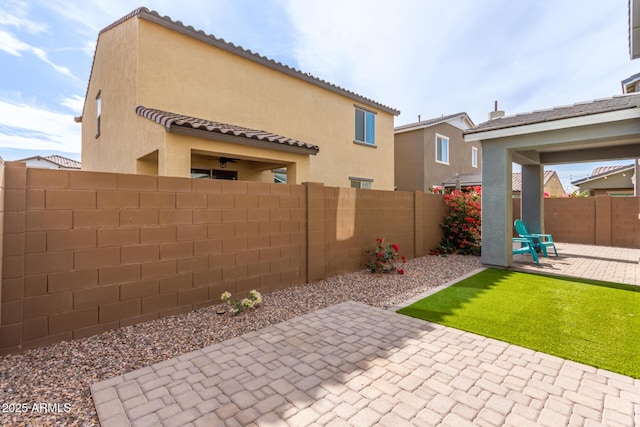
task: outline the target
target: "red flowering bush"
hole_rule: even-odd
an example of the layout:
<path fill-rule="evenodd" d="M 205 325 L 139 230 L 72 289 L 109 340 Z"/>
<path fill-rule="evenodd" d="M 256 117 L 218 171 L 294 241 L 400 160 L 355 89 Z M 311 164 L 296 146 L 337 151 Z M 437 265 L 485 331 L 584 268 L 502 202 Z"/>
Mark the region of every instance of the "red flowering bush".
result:
<path fill-rule="evenodd" d="M 396 243 L 389 244 L 385 247 L 383 238 L 376 238 L 376 247 L 372 250 L 368 250 L 364 251 L 370 256 L 370 261 L 364 265 L 373 273 L 389 273 L 396 272 L 399 274 L 404 274 L 404 269 L 397 267 L 400 263 L 405 264 L 406 260 L 405 256 L 399 254 L 399 247 Z"/>
<path fill-rule="evenodd" d="M 481 205 L 480 201 L 481 195 L 481 187 L 475 187 L 471 188 L 467 188 L 466 191 L 455 190 L 444 196 L 445 203 L 450 207 L 450 214 L 444 218 L 444 224 L 442 225 L 444 236 L 438 247 L 429 252 L 433 255 L 441 255 L 453 253 L 475 255 L 480 255 L 481 249 Z"/>

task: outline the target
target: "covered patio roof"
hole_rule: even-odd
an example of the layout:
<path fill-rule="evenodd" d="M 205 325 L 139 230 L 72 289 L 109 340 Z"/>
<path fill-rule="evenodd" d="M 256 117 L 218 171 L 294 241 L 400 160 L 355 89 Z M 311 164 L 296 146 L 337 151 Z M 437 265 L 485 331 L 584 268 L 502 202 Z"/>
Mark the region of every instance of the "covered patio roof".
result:
<path fill-rule="evenodd" d="M 512 162 L 522 164 L 522 218 L 531 233 L 544 232 L 543 203 L 543 176 L 545 164 L 555 164 L 636 158 L 640 157 L 640 92 L 522 114 L 498 118 L 481 124 L 464 132 L 465 141 L 481 141 L 483 161 L 482 180 L 483 188 L 482 261 L 486 264 L 506 267 L 512 264 Z"/>

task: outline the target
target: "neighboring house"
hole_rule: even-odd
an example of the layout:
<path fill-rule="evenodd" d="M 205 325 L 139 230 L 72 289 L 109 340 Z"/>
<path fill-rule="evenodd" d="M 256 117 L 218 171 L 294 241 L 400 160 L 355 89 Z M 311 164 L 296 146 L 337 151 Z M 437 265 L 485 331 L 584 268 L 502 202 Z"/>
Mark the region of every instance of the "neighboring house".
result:
<path fill-rule="evenodd" d="M 626 79 L 621 81 L 622 88 L 622 92 L 625 94 L 640 92 L 640 72 Z"/>
<path fill-rule="evenodd" d="M 479 142 L 473 143 L 465 143 L 462 132 L 474 126 L 473 122 L 465 112 L 459 113 L 400 126 L 395 128 L 395 185 L 397 190 L 408 191 L 427 191 L 431 189 L 440 187 L 446 179 L 456 174 L 480 173 L 481 169 L 481 146 Z"/>
<path fill-rule="evenodd" d="M 54 169 L 77 170 L 81 169 L 81 162 L 58 155 L 42 156 L 38 155 L 17 160 L 15 161 L 25 162 L 27 167 L 41 168 Z"/>
<path fill-rule="evenodd" d="M 84 170 L 253 181 L 274 182 L 274 170 L 285 169 L 287 182 L 297 185 L 308 180 L 331 186 L 393 190 L 393 122 L 399 111 L 303 72 L 143 8 L 139 8 L 102 30 L 98 38 L 82 116 L 76 119 L 82 122 L 82 162 Z"/>
<path fill-rule="evenodd" d="M 567 195 L 563 186 L 555 170 L 545 170 L 543 177 L 543 190 L 545 196 L 554 197 L 563 197 Z M 520 197 L 522 189 L 522 173 L 512 173 L 512 189 L 514 197 Z"/>
<path fill-rule="evenodd" d="M 612 196 L 634 196 L 634 186 L 636 178 L 634 171 L 634 164 L 629 165 L 598 167 L 594 169 L 589 177 L 584 178 L 572 182 L 572 185 L 577 186 L 580 192 L 587 192 L 589 196 L 607 195 Z"/>
<path fill-rule="evenodd" d="M 552 170 L 544 171 L 543 184 L 544 182 L 544 193 L 551 197 L 562 197 L 566 196 L 564 188 L 556 172 Z M 458 178 L 460 182 L 460 188 L 464 189 L 468 187 L 482 186 L 482 173 L 474 173 L 472 174 L 462 174 L 457 177 L 455 176 L 451 177 L 445 181 L 443 183 L 444 188 L 451 190 L 456 188 Z M 522 185 L 522 177 L 521 173 L 512 173 L 512 194 L 514 198 L 519 198 L 521 193 Z"/>

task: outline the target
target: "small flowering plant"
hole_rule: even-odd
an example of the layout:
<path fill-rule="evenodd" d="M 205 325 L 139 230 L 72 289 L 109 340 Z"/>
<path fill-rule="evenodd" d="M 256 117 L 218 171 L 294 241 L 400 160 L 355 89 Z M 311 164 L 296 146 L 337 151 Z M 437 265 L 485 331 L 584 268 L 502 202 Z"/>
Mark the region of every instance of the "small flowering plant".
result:
<path fill-rule="evenodd" d="M 384 242 L 384 238 L 376 238 L 376 245 L 374 249 L 365 251 L 370 257 L 370 261 L 364 265 L 372 273 L 393 273 L 404 274 L 404 269 L 398 267 L 398 266 L 407 262 L 405 256 L 399 254 L 399 247 L 396 243 L 389 244 L 385 246 Z"/>
<path fill-rule="evenodd" d="M 221 296 L 221 300 L 230 306 L 230 311 L 233 316 L 237 315 L 245 309 L 251 309 L 259 306 L 262 302 L 262 297 L 260 293 L 255 290 L 249 291 L 249 297 L 235 302 L 231 300 L 231 294 L 226 290 Z"/>

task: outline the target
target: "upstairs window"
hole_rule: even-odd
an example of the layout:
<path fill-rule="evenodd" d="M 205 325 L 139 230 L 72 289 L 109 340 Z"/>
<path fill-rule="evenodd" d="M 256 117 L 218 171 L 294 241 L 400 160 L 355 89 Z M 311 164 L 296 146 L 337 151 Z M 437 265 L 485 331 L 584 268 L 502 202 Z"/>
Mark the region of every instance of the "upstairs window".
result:
<path fill-rule="evenodd" d="M 436 162 L 448 165 L 449 163 L 449 140 L 447 137 L 437 134 L 436 135 L 436 142 L 435 140 L 436 148 Z"/>
<path fill-rule="evenodd" d="M 375 145 L 375 113 L 358 108 L 355 108 L 355 141 L 366 144 Z"/>
<path fill-rule="evenodd" d="M 476 147 L 472 147 L 472 157 L 471 161 L 472 163 L 472 167 L 477 168 L 478 166 L 478 148 Z"/>
<path fill-rule="evenodd" d="M 98 91 L 97 95 L 96 96 L 96 138 L 100 137 L 101 129 L 101 91 Z"/>
<path fill-rule="evenodd" d="M 373 181 L 373 179 L 369 178 L 351 177 L 350 175 L 349 179 L 351 188 L 364 189 L 371 189 L 371 185 Z"/>

